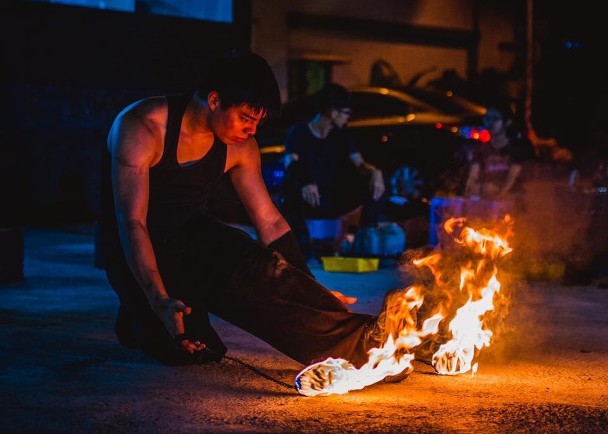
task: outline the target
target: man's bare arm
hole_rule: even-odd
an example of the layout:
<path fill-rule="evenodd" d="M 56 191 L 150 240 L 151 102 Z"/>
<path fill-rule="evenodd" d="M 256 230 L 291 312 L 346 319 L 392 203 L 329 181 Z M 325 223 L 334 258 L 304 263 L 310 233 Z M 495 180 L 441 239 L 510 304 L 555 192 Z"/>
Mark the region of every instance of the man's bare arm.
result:
<path fill-rule="evenodd" d="M 266 246 L 280 237 L 291 229 L 272 201 L 262 178 L 260 156 L 255 139 L 251 138 L 245 143 L 230 147 L 232 166 L 230 172 L 231 179 L 238 195 L 252 221 L 260 239 Z"/>
<path fill-rule="evenodd" d="M 161 109 L 157 101 L 129 108 L 119 116 L 112 128 L 108 140 L 108 145 L 112 158 L 112 179 L 116 208 L 119 233 L 127 261 L 132 272 L 143 291 L 152 309 L 161 319 L 170 334 L 174 336 L 184 333 L 183 316 L 190 313 L 190 309 L 182 301 L 169 298 L 159 272 L 154 251 L 146 225 L 149 194 L 149 169 L 162 154 L 162 144 L 159 140 L 163 137 L 162 124 L 154 121 L 156 117 L 166 116 L 166 111 Z M 186 341 L 184 348 L 191 353 L 195 349 Z"/>

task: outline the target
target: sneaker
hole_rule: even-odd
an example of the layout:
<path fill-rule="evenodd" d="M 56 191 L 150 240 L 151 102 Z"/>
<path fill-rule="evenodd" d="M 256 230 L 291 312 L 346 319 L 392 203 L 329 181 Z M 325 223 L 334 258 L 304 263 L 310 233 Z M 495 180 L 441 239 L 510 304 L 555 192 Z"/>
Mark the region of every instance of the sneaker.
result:
<path fill-rule="evenodd" d="M 390 291 L 385 295 L 382 307 L 379 316 L 373 325 L 368 330 L 365 337 L 366 341 L 365 345 L 368 350 L 372 348 L 379 348 L 387 342 L 389 334 L 395 339 L 402 327 L 405 327 L 408 316 L 415 321 L 416 316 L 416 312 L 410 312 L 399 319 L 399 313 L 403 307 L 405 300 L 406 289 L 395 289 Z M 381 380 L 387 383 L 397 383 L 403 381 L 410 375 L 414 367 L 410 365 L 400 373 L 394 375 L 390 375 Z M 398 350 L 400 357 L 408 351 L 402 350 Z"/>
<path fill-rule="evenodd" d="M 355 366 L 343 359 L 329 358 L 321 362 L 308 366 L 297 375 L 295 381 L 296 390 L 301 394 L 307 396 L 325 396 L 333 394 L 343 394 L 353 389 L 352 385 L 352 381 L 356 372 Z"/>
<path fill-rule="evenodd" d="M 407 314 L 399 315 L 404 306 L 407 289 L 393 289 L 385 294 L 382 307 L 377 318 L 371 326 L 367 330 L 365 336 L 365 345 L 368 351 L 372 348 L 379 348 L 387 342 L 389 335 L 396 339 L 401 329 L 407 325 L 408 315 L 415 321 L 415 312 L 410 312 Z"/>

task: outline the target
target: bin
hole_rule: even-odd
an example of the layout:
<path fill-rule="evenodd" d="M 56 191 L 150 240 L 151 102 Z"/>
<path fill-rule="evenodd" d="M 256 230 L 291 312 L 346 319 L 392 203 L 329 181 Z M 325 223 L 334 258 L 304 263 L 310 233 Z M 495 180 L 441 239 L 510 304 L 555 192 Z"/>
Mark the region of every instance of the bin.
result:
<path fill-rule="evenodd" d="M 339 219 L 307 219 L 306 222 L 310 238 L 320 240 L 334 240 L 340 238 L 342 234 L 342 221 Z"/>

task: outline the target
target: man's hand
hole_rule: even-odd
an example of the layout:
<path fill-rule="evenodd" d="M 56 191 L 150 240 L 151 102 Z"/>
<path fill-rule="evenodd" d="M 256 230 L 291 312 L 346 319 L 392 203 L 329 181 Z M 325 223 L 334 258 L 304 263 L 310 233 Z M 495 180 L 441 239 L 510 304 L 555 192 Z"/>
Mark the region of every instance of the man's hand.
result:
<path fill-rule="evenodd" d="M 185 351 L 192 354 L 205 348 L 205 345 L 198 341 L 191 341 L 185 336 L 184 315 L 189 315 L 191 312 L 191 308 L 178 299 L 167 298 L 160 301 L 156 306 L 155 311 L 162 321 L 169 334 L 176 340 L 176 344 Z"/>
<path fill-rule="evenodd" d="M 318 186 L 315 184 L 309 184 L 305 186 L 301 189 L 303 200 L 307 203 L 312 207 L 316 207 L 320 206 L 320 195 L 318 190 Z"/>
<path fill-rule="evenodd" d="M 355 297 L 346 296 L 340 292 L 338 291 L 333 290 L 330 292 L 344 304 L 349 305 L 353 304 L 357 302 L 357 298 Z"/>
<path fill-rule="evenodd" d="M 384 178 L 381 170 L 372 170 L 372 174 L 370 180 L 370 187 L 372 194 L 374 200 L 378 200 L 383 194 L 385 190 Z"/>

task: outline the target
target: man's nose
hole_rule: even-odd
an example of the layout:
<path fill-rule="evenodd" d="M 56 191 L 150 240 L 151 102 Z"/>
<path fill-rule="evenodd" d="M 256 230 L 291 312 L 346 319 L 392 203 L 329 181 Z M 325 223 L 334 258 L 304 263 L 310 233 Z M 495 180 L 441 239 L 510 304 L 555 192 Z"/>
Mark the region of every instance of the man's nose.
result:
<path fill-rule="evenodd" d="M 255 125 L 249 125 L 247 126 L 246 126 L 244 131 L 248 134 L 251 135 L 255 135 L 257 130 L 257 126 Z"/>

